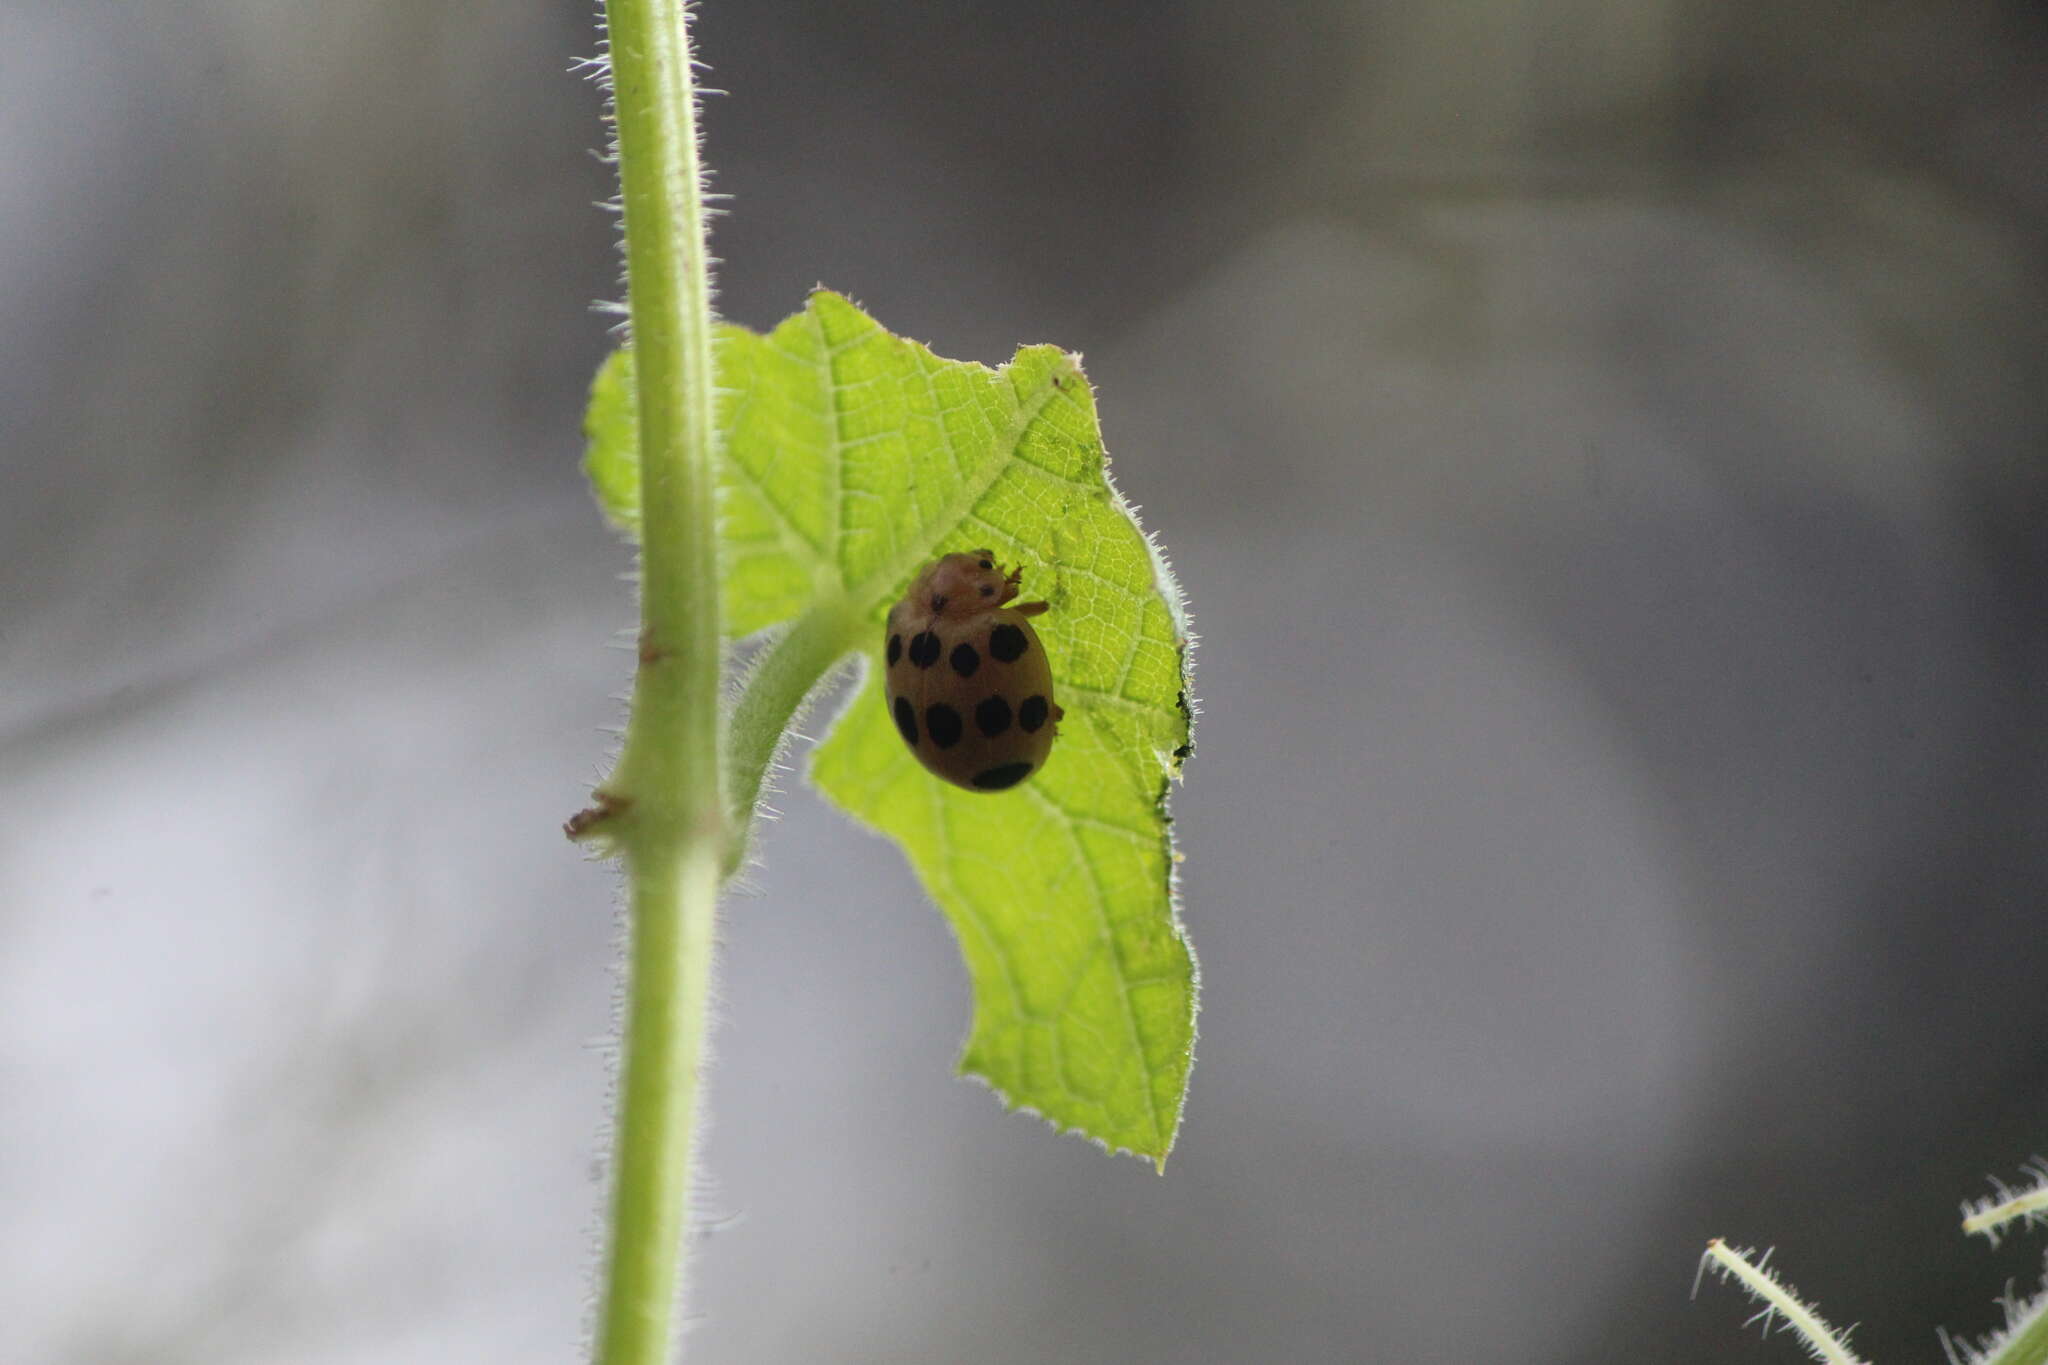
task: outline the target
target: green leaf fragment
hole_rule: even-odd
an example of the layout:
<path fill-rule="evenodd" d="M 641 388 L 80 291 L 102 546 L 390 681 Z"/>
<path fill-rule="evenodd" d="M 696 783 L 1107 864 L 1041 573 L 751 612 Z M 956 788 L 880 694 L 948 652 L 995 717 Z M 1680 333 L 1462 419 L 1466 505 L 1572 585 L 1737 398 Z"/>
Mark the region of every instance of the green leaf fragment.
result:
<path fill-rule="evenodd" d="M 602 511 L 616 527 L 637 538 L 640 527 L 640 500 L 638 418 L 635 402 L 633 356 L 623 348 L 606 357 L 593 380 L 584 419 L 585 451 L 582 468 Z"/>
<path fill-rule="evenodd" d="M 858 649 L 879 655 L 885 614 L 919 567 L 942 552 L 987 547 L 1023 570 L 1024 597 L 1052 603 L 1035 624 L 1051 659 L 1065 720 L 1043 772 L 1000 795 L 962 792 L 925 773 L 894 732 L 880 697 L 880 661 L 813 758 L 811 781 L 846 812 L 897 841 L 953 926 L 974 986 L 974 1019 L 960 1065 L 1015 1106 L 1162 1164 L 1178 1129 L 1193 1049 L 1196 965 L 1176 912 L 1167 789 L 1189 747 L 1186 621 L 1172 576 L 1109 481 L 1091 390 L 1075 357 L 1049 346 L 1024 347 L 1002 368 L 940 359 L 923 346 L 891 335 L 842 296 L 823 292 L 767 336 L 728 326 L 720 334 L 724 597 L 728 629 L 741 636 L 825 610 L 869 623 Z M 608 360 L 593 386 L 586 470 L 606 514 L 629 531 L 638 525 L 630 356 Z"/>

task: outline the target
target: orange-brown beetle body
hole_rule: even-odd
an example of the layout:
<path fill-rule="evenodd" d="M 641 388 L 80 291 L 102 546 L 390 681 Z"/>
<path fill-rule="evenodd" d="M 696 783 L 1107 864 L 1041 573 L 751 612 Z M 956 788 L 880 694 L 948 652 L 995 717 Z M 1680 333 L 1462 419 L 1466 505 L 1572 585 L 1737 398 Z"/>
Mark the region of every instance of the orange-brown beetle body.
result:
<path fill-rule="evenodd" d="M 1050 663 L 1029 618 L 1049 610 L 1045 601 L 1008 606 L 1020 592 L 1021 569 L 1005 575 L 989 551 L 949 554 L 924 567 L 889 614 L 885 648 L 885 697 L 894 724 L 919 761 L 932 773 L 970 791 L 1001 791 L 1017 785 L 1042 767 L 1051 748 L 1062 709 L 1055 703 Z"/>

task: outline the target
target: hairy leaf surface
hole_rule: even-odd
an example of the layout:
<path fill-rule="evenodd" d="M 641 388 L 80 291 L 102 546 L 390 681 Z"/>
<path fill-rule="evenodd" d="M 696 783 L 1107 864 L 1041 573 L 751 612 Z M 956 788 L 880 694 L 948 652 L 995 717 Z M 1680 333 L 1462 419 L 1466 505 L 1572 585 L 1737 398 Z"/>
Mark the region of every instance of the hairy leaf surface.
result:
<path fill-rule="evenodd" d="M 1024 347 L 1002 368 L 940 359 L 923 346 L 893 336 L 840 295 L 822 292 L 767 336 L 728 326 L 719 336 L 726 627 L 737 637 L 827 612 L 865 623 L 850 644 L 870 660 L 865 682 L 813 757 L 811 781 L 846 812 L 897 841 L 952 925 L 974 985 L 974 1017 L 961 1064 L 1014 1106 L 1162 1163 L 1177 1131 L 1193 1051 L 1195 963 L 1176 914 L 1167 788 L 1188 751 L 1187 626 L 1172 576 L 1109 481 L 1091 390 L 1075 357 L 1049 346 Z M 1052 603 L 1038 621 L 1066 717 L 1044 770 L 1000 794 L 966 793 L 927 774 L 894 733 L 880 694 L 884 616 L 919 567 L 940 553 L 985 547 L 1024 569 L 1024 597 Z M 607 513 L 630 530 L 638 525 L 630 354 L 611 358 L 593 385 L 586 470 Z"/>

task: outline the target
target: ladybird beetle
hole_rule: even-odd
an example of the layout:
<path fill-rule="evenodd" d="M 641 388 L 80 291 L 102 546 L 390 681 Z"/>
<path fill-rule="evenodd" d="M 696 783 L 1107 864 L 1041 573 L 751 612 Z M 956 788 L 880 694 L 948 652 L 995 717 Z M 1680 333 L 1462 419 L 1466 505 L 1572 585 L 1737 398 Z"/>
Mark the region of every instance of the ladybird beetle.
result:
<path fill-rule="evenodd" d="M 1016 786 L 1044 764 L 1064 711 L 1055 703 L 1051 669 L 1040 639 L 1028 619 L 1050 609 L 1044 601 L 1007 606 L 1020 593 L 1021 567 L 1005 575 L 989 550 L 945 555 L 922 568 L 887 619 L 885 699 L 895 726 L 922 765 L 940 778 L 971 791 L 1000 791 Z"/>

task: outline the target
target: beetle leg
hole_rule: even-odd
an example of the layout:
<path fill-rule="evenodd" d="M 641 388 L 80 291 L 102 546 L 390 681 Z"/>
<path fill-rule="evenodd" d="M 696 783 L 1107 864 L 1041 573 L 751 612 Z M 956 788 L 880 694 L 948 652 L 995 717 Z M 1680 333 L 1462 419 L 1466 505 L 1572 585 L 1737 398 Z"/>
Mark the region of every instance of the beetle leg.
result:
<path fill-rule="evenodd" d="M 997 604 L 999 606 L 1006 604 L 1019 595 L 1022 572 L 1021 566 L 1011 571 L 1004 580 Z"/>
<path fill-rule="evenodd" d="M 1040 615 L 1050 610 L 1050 603 L 1043 601 L 1038 601 L 1016 605 L 1011 609 L 1023 616 L 1030 617 Z"/>

